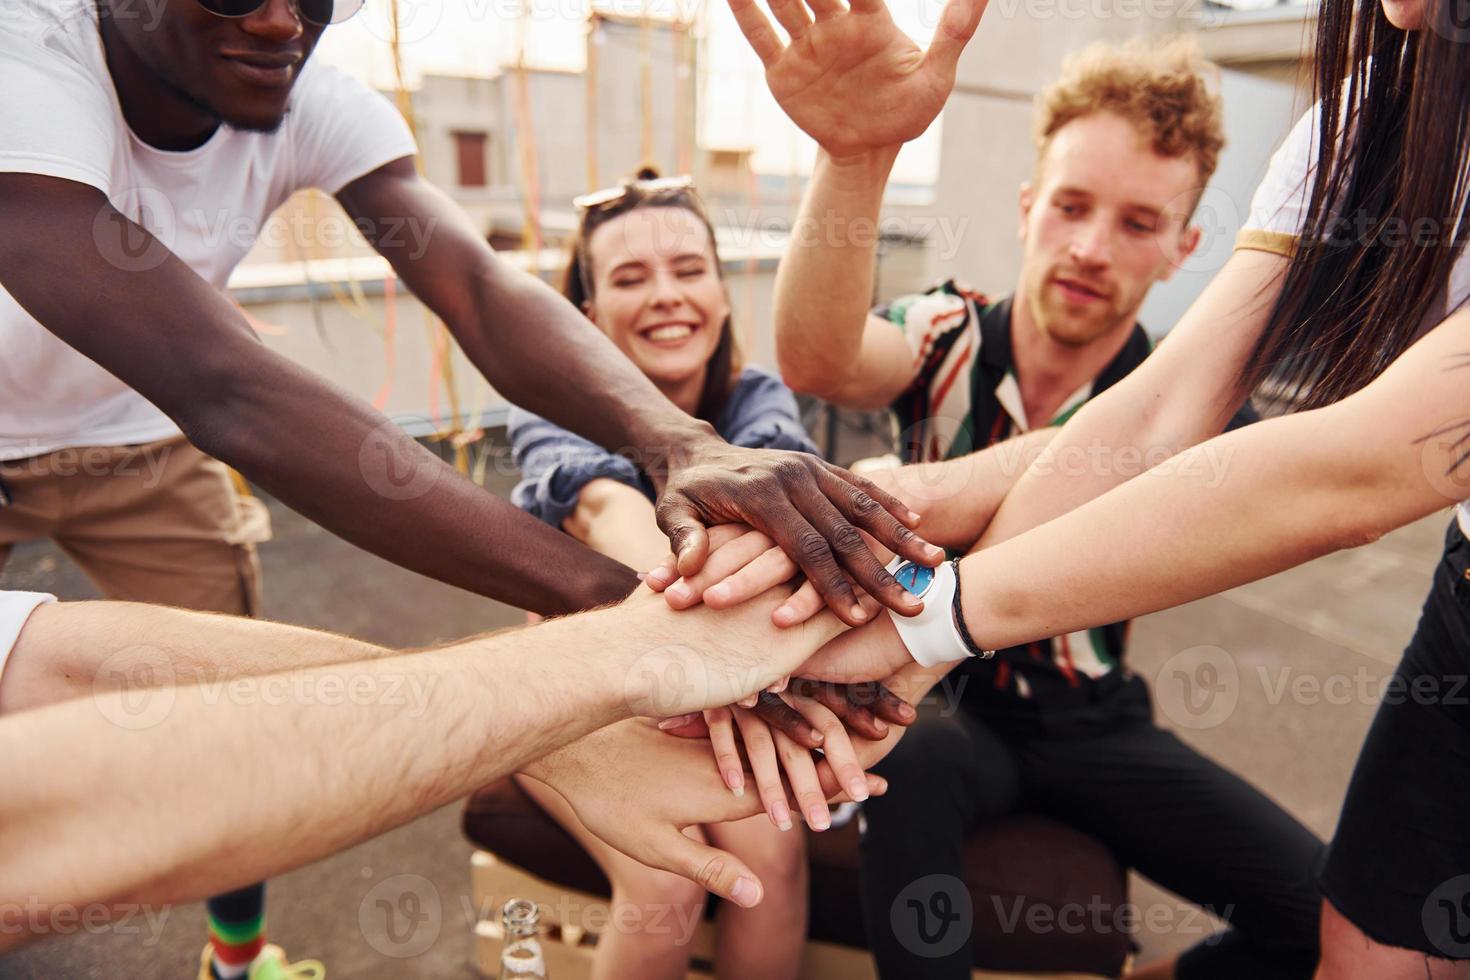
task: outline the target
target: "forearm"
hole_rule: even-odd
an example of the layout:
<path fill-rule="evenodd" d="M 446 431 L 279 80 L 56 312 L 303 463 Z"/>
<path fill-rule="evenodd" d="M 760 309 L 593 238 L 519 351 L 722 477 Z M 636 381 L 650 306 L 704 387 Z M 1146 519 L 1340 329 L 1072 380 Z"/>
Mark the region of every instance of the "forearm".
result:
<path fill-rule="evenodd" d="M 563 524 L 563 529 L 575 539 L 598 553 L 636 569 L 645 570 L 653 568 L 666 557 L 669 551 L 669 540 L 658 528 L 653 506 L 640 491 L 611 479 L 601 478 L 588 483 L 579 494 L 577 507 Z"/>
<path fill-rule="evenodd" d="M 794 389 L 820 394 L 834 392 L 850 374 L 858 358 L 872 297 L 878 222 L 884 190 L 898 150 L 894 148 L 838 161 L 820 150 L 796 223 L 793 240 L 782 258 L 777 272 L 774 305 L 777 357 L 784 378 Z"/>
<path fill-rule="evenodd" d="M 893 493 L 921 517 L 918 529 L 928 541 L 945 548 L 968 550 L 976 543 L 1013 487 L 1059 432 L 1048 426 L 971 454 L 944 462 L 912 464 L 890 470 L 867 473 L 879 486 Z"/>
<path fill-rule="evenodd" d="M 339 664 L 255 678 L 249 690 L 236 686 L 213 698 L 207 686 L 186 685 L 147 694 L 169 701 L 152 727 L 136 727 L 138 690 L 67 702 L 0 720 L 0 749 L 11 762 L 0 790 L 0 877 L 6 886 L 0 902 L 22 902 L 33 895 L 50 904 L 102 901 L 183 902 L 276 875 L 372 836 L 464 795 L 546 752 L 628 714 L 625 676 L 646 642 L 624 608 L 617 608 L 537 626 L 534 658 L 515 634 L 497 635 L 431 652 Z M 17 937 L 0 932 L 0 947 Z"/>
<path fill-rule="evenodd" d="M 1339 549 L 1364 544 L 1390 529 L 1443 508 L 1448 501 L 1427 486 L 1391 486 L 1391 474 L 1417 468 L 1417 458 L 1387 459 L 1357 437 L 1367 423 L 1342 416 L 1336 407 L 1270 420 L 1213 439 L 1043 526 L 967 557 L 961 564 L 964 616 L 977 642 L 988 648 L 1002 648 L 1154 612 L 1262 578 Z"/>
<path fill-rule="evenodd" d="M 323 398 L 324 382 L 289 364 L 266 381 L 243 377 L 186 431 L 201 448 L 231 465 L 292 508 L 353 543 L 399 565 L 474 592 L 544 614 L 574 611 L 623 598 L 637 585 L 634 571 L 584 548 L 471 482 L 366 405 L 345 395 Z"/>

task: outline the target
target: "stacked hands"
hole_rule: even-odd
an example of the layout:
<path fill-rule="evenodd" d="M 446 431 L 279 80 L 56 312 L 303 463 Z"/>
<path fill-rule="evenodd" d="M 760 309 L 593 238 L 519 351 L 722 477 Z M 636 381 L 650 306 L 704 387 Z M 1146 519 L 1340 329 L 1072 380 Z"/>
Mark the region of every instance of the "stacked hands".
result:
<path fill-rule="evenodd" d="M 671 736 L 708 740 L 721 780 L 737 798 L 743 796 L 750 775 L 766 814 L 781 831 L 792 829 L 792 804 L 813 831 L 831 827 L 829 801 L 861 801 L 886 791 L 886 781 L 866 771 L 884 757 L 918 715 L 905 697 L 916 699 L 927 685 L 878 603 L 859 585 L 853 592 L 864 625 L 829 642 L 795 673 L 735 704 L 657 720 L 657 728 Z M 709 530 L 710 556 L 697 573 L 681 578 L 673 555 L 643 578 L 650 591 L 661 592 L 670 609 L 687 610 L 702 603 L 713 609 L 729 609 L 784 585 L 790 592 L 770 617 L 777 626 L 794 628 L 824 612 L 827 602 L 794 561 L 766 535 L 737 523 Z M 865 532 L 861 537 L 880 570 L 893 554 Z M 908 595 L 902 611 L 915 612 L 919 602 Z M 932 562 L 943 553 L 934 548 L 924 556 Z"/>

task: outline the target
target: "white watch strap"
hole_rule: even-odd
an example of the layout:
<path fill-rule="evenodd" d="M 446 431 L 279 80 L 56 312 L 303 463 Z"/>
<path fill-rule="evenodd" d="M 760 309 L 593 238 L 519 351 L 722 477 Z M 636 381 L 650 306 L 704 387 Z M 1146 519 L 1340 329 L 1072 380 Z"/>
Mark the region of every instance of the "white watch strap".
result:
<path fill-rule="evenodd" d="M 933 571 L 933 581 L 922 597 L 924 608 L 916 617 L 906 617 L 896 614 L 891 615 L 892 622 L 913 659 L 920 664 L 927 667 L 968 659 L 973 655 L 962 639 L 954 622 L 952 605 L 956 586 L 955 570 L 951 563 L 945 562 Z M 897 558 L 887 566 L 889 573 L 895 573 L 907 561 Z"/>

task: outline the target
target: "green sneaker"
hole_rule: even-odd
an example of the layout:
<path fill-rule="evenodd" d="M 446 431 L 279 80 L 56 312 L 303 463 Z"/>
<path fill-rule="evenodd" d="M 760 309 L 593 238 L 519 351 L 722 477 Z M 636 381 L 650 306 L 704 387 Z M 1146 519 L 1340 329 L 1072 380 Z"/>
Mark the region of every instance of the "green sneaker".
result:
<path fill-rule="evenodd" d="M 269 943 L 260 951 L 252 962 L 247 973 L 247 980 L 323 980 L 326 974 L 324 965 L 318 960 L 305 960 L 289 964 L 281 947 Z"/>

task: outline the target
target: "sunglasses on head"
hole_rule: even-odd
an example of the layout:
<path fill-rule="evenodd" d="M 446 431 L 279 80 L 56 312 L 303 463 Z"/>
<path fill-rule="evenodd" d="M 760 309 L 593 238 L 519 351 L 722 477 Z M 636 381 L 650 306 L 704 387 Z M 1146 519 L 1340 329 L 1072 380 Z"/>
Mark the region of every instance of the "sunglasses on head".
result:
<path fill-rule="evenodd" d="M 583 212 L 595 211 L 622 202 L 631 195 L 641 198 L 692 189 L 694 185 L 693 177 L 688 175 L 644 180 L 629 180 L 619 185 L 582 195 L 573 199 L 574 206 Z"/>
<path fill-rule="evenodd" d="M 358 12 L 364 4 L 364 0 L 293 0 L 302 19 L 314 25 L 323 27 L 344 22 Z M 242 18 L 252 15 L 264 7 L 268 0 L 195 0 L 201 7 L 218 16 L 229 18 Z"/>

